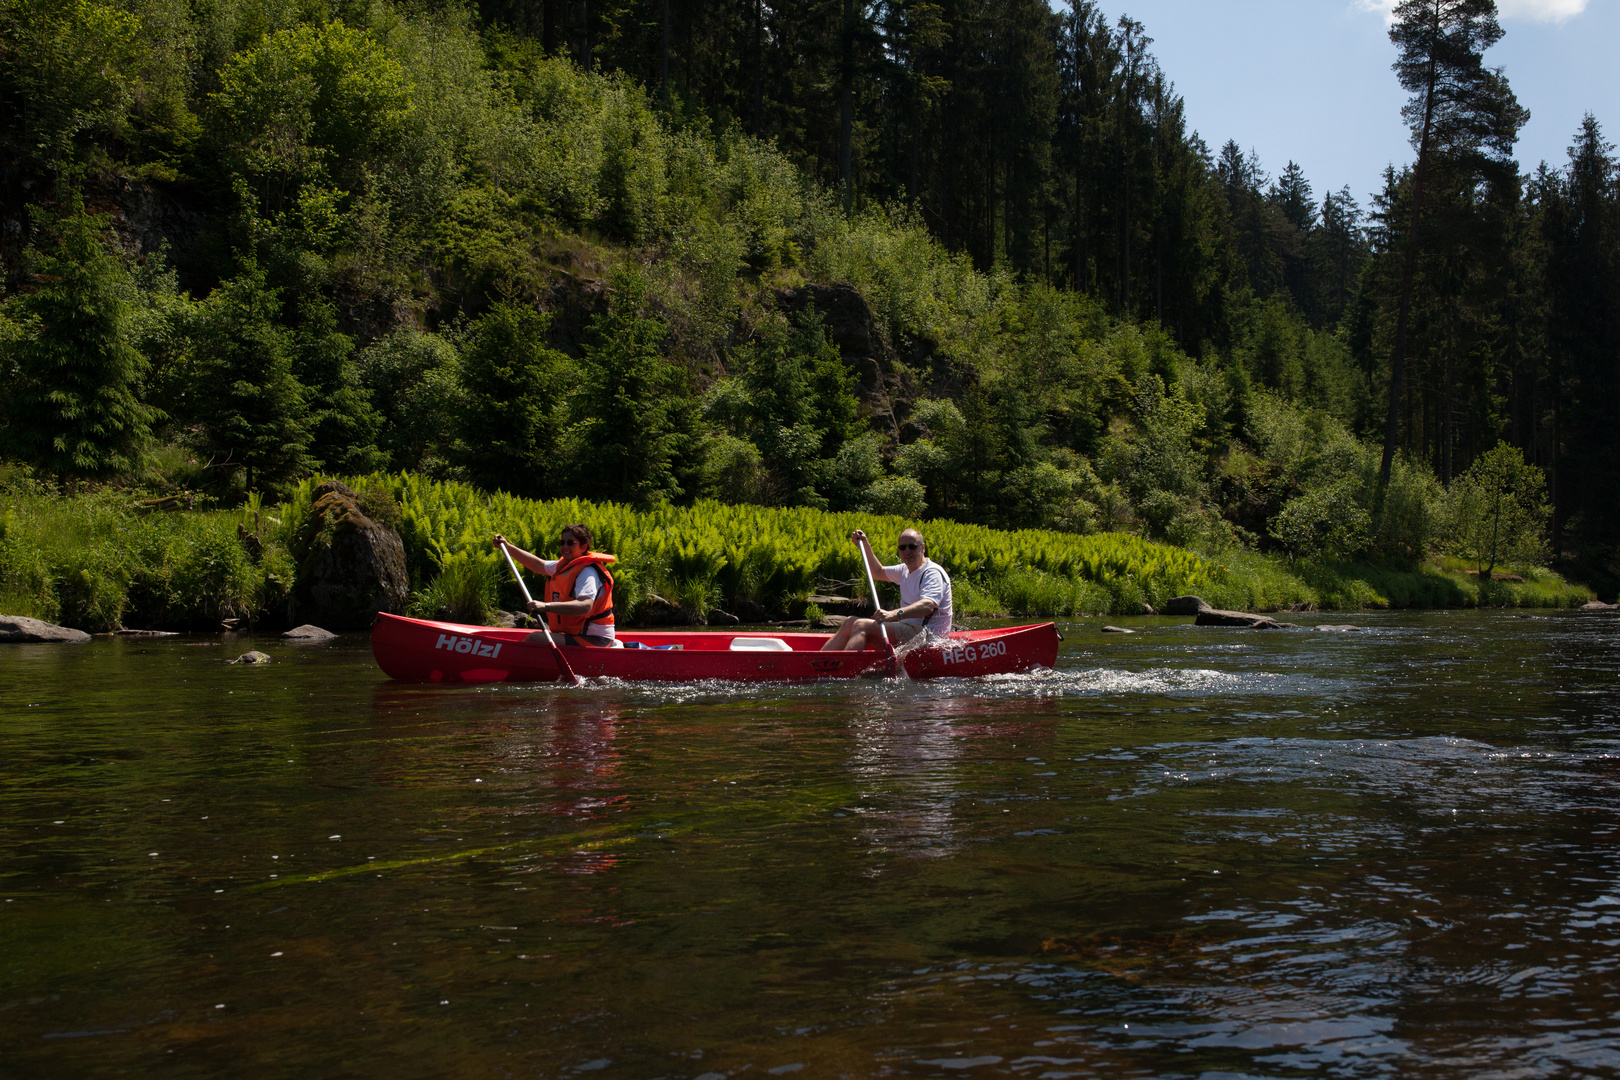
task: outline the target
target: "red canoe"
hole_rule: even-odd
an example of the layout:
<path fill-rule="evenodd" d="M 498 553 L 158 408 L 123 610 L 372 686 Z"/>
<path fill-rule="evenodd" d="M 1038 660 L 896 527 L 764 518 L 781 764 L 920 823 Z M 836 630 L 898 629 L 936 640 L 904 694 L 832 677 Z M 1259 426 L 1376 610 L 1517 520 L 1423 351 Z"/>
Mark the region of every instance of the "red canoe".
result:
<path fill-rule="evenodd" d="M 613 648 L 564 647 L 562 652 L 580 677 L 610 677 L 633 681 L 805 681 L 855 677 L 874 669 L 881 674 L 887 659 L 881 651 L 820 653 L 826 634 L 747 632 L 622 632 L 619 640 L 647 647 Z M 450 683 L 558 680 L 560 671 L 550 650 L 539 632 L 445 623 L 380 614 L 372 630 L 373 651 L 380 668 L 393 679 Z M 953 633 L 946 642 L 908 652 L 900 658 L 909 678 L 970 677 L 1020 672 L 1055 665 L 1059 638 L 1053 623 Z"/>

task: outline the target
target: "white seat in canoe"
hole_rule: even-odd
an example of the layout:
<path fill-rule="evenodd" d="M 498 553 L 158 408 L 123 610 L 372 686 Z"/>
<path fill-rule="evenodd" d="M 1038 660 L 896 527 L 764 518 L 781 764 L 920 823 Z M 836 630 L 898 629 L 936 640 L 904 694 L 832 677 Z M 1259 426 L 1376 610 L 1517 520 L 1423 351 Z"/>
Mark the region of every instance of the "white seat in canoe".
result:
<path fill-rule="evenodd" d="M 732 639 L 728 649 L 732 651 L 792 651 L 792 647 L 786 642 L 780 638 L 774 637 L 739 636 Z"/>

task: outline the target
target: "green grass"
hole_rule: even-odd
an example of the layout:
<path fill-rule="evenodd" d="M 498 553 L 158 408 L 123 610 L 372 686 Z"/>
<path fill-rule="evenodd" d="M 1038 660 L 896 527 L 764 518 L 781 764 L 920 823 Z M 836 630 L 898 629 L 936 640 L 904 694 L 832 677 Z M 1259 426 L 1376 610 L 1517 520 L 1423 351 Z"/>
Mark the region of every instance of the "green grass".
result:
<path fill-rule="evenodd" d="M 0 611 L 98 632 L 122 627 L 182 630 L 216 630 L 223 618 L 253 620 L 282 617 L 295 570 L 287 550 L 266 533 L 270 524 L 251 510 L 140 514 L 131 495 L 110 491 L 64 498 L 36 485 L 13 486 L 0 493 Z"/>

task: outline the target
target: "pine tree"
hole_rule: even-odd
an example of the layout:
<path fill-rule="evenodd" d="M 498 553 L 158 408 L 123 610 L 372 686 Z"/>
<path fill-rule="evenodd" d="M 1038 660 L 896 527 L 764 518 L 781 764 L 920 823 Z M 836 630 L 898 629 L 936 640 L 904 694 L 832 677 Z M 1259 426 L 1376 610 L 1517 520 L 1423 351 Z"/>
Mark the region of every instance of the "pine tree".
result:
<path fill-rule="evenodd" d="M 250 263 L 241 273 L 220 285 L 203 304 L 194 341 L 194 368 L 200 389 L 187 417 L 216 468 L 243 468 L 248 491 L 263 491 L 320 465 L 311 455 L 311 426 L 305 388 L 294 375 L 295 341 L 278 323 L 282 308 L 278 292 L 268 285 L 262 271 Z"/>
<path fill-rule="evenodd" d="M 0 369 L 11 381 L 0 413 L 5 421 L 0 439 L 9 453 L 64 477 L 100 477 L 131 470 L 150 439 L 151 425 L 160 414 L 141 400 L 149 364 L 135 346 L 137 291 L 129 270 L 110 250 L 106 218 L 85 213 L 75 196 L 68 215 L 42 224 L 52 243 L 48 251 L 34 255 L 35 288 L 7 305 L 21 332 L 1 347 L 8 355 Z"/>
<path fill-rule="evenodd" d="M 683 478 L 695 464 L 697 410 L 688 373 L 665 358 L 662 348 L 668 329 L 643 311 L 647 285 L 638 269 L 621 269 L 611 277 L 612 302 L 609 312 L 593 321 L 594 342 L 587 347 L 571 403 L 570 460 L 578 495 L 591 499 L 623 501 L 644 505 L 673 501 L 684 493 Z"/>
<path fill-rule="evenodd" d="M 537 498 L 555 496 L 559 477 L 567 472 L 563 443 L 564 418 L 561 403 L 568 385 L 570 359 L 545 344 L 551 318 L 517 302 L 498 302 L 476 323 L 461 362 L 461 384 L 464 392 L 460 462 L 482 486 Z"/>
<path fill-rule="evenodd" d="M 1562 176 L 1551 178 L 1542 223 L 1547 262 L 1549 348 L 1557 380 L 1554 388 L 1560 408 L 1553 425 L 1561 442 L 1553 474 L 1558 526 L 1578 515 L 1583 541 L 1613 544 L 1620 540 L 1620 437 L 1616 433 L 1613 410 L 1620 399 L 1620 165 L 1594 117 L 1587 115 L 1569 152 L 1570 162 Z"/>
<path fill-rule="evenodd" d="M 1516 102 L 1501 71 L 1484 67 L 1482 54 L 1503 37 L 1494 0 L 1401 0 L 1389 35 L 1400 53 L 1393 67 L 1401 84 L 1411 96 L 1403 111 L 1418 156 L 1412 178 L 1409 221 L 1404 238 L 1404 260 L 1395 333 L 1390 362 L 1390 383 L 1383 452 L 1378 483 L 1378 506 L 1388 485 L 1400 431 L 1402 386 L 1414 281 L 1422 239 L 1419 234 L 1425 203 L 1425 186 L 1437 157 L 1460 163 L 1507 159 L 1527 114 Z"/>

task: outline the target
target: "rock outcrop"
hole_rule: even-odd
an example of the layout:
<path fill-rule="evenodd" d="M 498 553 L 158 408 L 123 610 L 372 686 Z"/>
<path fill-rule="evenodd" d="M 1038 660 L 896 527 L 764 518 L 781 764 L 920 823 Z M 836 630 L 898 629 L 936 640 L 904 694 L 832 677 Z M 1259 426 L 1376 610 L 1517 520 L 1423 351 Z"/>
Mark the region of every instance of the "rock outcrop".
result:
<path fill-rule="evenodd" d="M 1585 612 L 1609 612 L 1620 611 L 1620 604 L 1610 604 L 1595 600 L 1583 604 L 1578 610 Z"/>
<path fill-rule="evenodd" d="M 1203 599 L 1193 594 L 1169 598 L 1160 609 L 1159 614 L 1170 616 L 1195 616 L 1205 611 L 1214 609 Z"/>
<path fill-rule="evenodd" d="M 638 624 L 652 627 L 685 626 L 695 625 L 699 620 L 690 612 L 673 602 L 655 593 L 649 593 L 647 597 L 638 610 Z"/>
<path fill-rule="evenodd" d="M 337 635 L 318 626 L 311 624 L 304 624 L 284 632 L 281 636 L 282 640 L 292 643 L 312 643 L 333 640 Z"/>
<path fill-rule="evenodd" d="M 11 643 L 82 643 L 91 641 L 91 635 L 83 631 L 48 623 L 29 617 L 0 615 L 0 642 Z"/>
<path fill-rule="evenodd" d="M 293 597 L 294 617 L 340 630 L 368 629 L 378 613 L 403 614 L 409 597 L 409 578 L 403 545 L 395 530 L 365 513 L 358 494 L 339 482 L 329 481 L 314 488 L 310 519 L 298 540 L 299 570 Z"/>
<path fill-rule="evenodd" d="M 873 606 L 869 598 L 854 598 L 826 595 L 812 595 L 807 598 L 807 603 L 820 609 L 824 615 L 857 616 L 870 616 L 873 612 Z"/>

